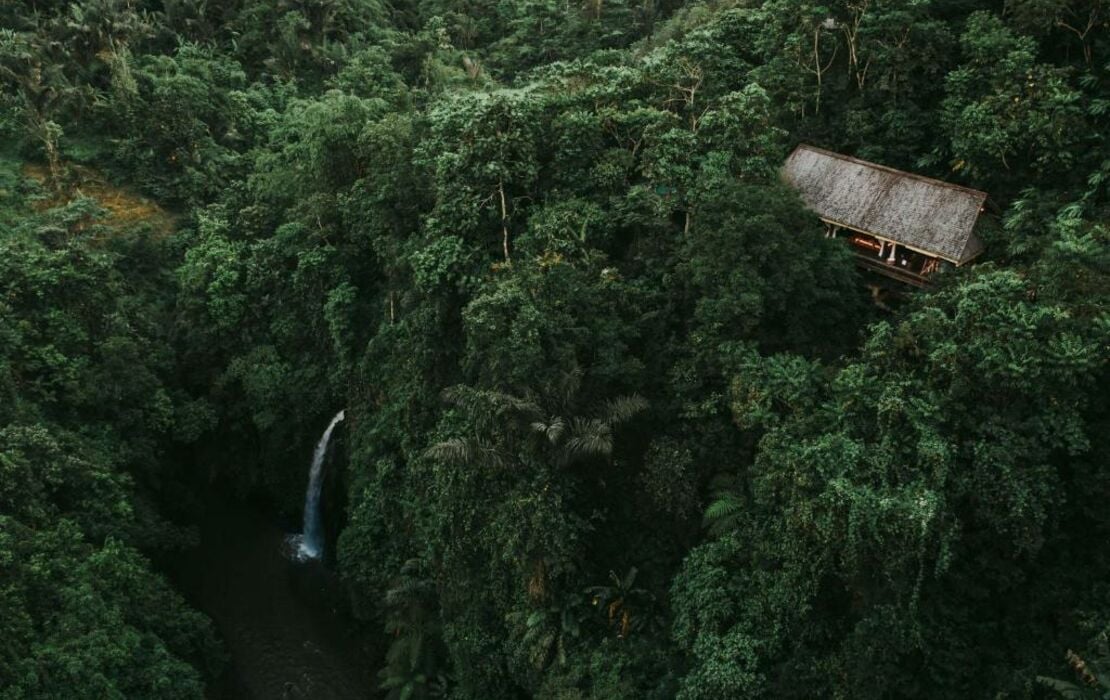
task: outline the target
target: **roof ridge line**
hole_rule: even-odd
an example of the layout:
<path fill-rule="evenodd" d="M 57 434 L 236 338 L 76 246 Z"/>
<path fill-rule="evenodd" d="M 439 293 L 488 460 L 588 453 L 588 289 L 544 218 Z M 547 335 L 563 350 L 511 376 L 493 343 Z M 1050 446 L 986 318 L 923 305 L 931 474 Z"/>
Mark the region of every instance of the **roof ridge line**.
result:
<path fill-rule="evenodd" d="M 852 163 L 889 172 L 899 176 L 924 182 L 955 190 L 966 192 L 981 197 L 985 200 L 989 196 L 986 192 L 938 179 L 906 171 L 839 153 L 822 148 L 803 143 L 799 143 L 791 154 L 791 157 L 800 150 L 805 149 Z"/>

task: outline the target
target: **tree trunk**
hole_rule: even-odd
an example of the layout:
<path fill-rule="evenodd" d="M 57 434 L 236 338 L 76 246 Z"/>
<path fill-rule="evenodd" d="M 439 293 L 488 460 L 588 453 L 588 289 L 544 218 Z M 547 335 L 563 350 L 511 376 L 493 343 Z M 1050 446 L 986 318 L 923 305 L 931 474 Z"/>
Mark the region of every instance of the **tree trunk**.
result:
<path fill-rule="evenodd" d="M 49 120 L 45 120 L 36 114 L 35 120 L 39 138 L 43 145 L 47 159 L 49 172 L 49 184 L 56 192 L 61 190 L 63 171 L 58 143 L 62 133 L 61 128 L 55 123 Z"/>
<path fill-rule="evenodd" d="M 509 232 L 507 224 L 508 218 L 506 197 L 503 184 L 503 181 L 499 181 L 498 188 L 498 192 L 500 200 L 502 231 L 502 238 L 503 252 L 506 263 L 511 263 L 509 247 Z"/>

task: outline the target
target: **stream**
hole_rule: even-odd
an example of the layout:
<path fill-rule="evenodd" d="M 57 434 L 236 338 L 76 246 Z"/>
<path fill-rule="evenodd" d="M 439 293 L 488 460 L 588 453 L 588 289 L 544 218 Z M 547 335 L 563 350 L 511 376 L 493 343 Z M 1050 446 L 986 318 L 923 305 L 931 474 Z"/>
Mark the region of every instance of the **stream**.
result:
<path fill-rule="evenodd" d="M 219 685 L 210 691 L 211 698 L 231 700 L 362 699 L 377 696 L 373 679 L 378 655 L 365 652 L 363 641 L 344 620 L 341 612 L 342 594 L 333 574 L 318 560 L 296 563 L 287 552 L 286 534 L 272 516 L 248 504 L 207 500 L 208 510 L 200 525 L 200 546 L 182 556 L 174 578 L 188 600 L 214 620 L 232 660 Z"/>

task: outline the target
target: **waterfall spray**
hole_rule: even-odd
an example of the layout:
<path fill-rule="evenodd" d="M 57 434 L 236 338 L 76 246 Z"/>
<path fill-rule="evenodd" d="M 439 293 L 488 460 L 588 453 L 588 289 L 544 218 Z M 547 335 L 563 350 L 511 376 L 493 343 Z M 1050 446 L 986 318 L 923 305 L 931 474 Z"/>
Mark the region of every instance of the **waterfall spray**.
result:
<path fill-rule="evenodd" d="M 323 466 L 332 432 L 337 424 L 345 418 L 345 410 L 341 410 L 333 418 L 317 444 L 313 454 L 305 500 L 303 529 L 303 533 L 299 539 L 296 554 L 299 559 L 304 560 L 321 558 L 324 546 L 324 537 L 320 501 L 323 484 Z"/>

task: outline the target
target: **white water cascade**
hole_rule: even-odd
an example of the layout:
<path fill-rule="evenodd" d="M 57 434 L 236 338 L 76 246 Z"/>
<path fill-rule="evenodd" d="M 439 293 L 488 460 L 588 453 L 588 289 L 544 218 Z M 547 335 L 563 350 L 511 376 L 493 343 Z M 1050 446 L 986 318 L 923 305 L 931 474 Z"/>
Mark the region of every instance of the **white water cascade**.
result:
<path fill-rule="evenodd" d="M 306 492 L 303 522 L 303 534 L 290 538 L 290 543 L 295 545 L 295 556 L 301 561 L 321 558 L 324 546 L 324 533 L 320 505 L 323 483 L 323 467 L 329 442 L 335 426 L 345 418 L 345 410 L 341 410 L 333 418 L 315 447 L 310 470 L 308 486 Z"/>

